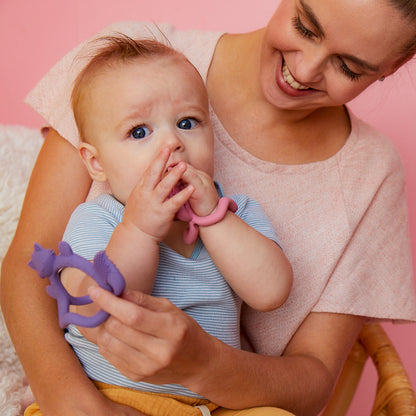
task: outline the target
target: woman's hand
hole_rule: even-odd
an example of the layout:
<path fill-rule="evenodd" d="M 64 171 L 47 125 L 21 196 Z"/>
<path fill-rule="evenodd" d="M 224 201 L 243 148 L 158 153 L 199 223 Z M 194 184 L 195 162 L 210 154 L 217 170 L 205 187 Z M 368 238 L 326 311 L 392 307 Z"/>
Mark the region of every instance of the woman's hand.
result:
<path fill-rule="evenodd" d="M 156 384 L 179 383 L 196 391 L 199 379 L 210 360 L 214 356 L 216 339 L 207 334 L 194 320 L 167 300 L 162 298 L 157 298 L 138 292 L 130 292 L 119 298 L 100 288 L 93 288 L 88 292 L 97 305 L 112 315 L 99 329 L 97 343 L 101 354 L 122 373 L 131 380 L 148 382 Z"/>
<path fill-rule="evenodd" d="M 90 295 L 98 305 L 112 315 L 99 330 L 98 345 L 103 356 L 132 381 L 144 381 L 157 384 L 166 383 L 178 383 L 224 407 L 239 409 L 248 407 L 269 405 L 286 409 L 298 415 L 308 415 L 317 414 L 328 399 L 343 362 L 363 323 L 363 318 L 331 313 L 312 313 L 305 320 L 287 347 L 283 356 L 266 356 L 232 348 L 203 331 L 194 320 L 165 299 L 157 298 L 137 292 L 132 292 L 119 298 L 100 288 L 89 289 Z"/>

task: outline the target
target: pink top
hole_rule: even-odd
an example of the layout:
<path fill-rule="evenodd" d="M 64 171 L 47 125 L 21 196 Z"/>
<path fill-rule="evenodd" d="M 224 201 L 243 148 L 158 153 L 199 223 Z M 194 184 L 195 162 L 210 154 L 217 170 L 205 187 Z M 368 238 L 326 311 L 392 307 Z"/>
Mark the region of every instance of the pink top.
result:
<path fill-rule="evenodd" d="M 416 321 L 416 311 L 407 217 L 407 209 L 403 168 L 395 148 L 389 140 L 350 113 L 352 131 L 344 147 L 334 156 L 324 161 L 302 165 L 279 165 L 256 158 L 234 143 L 212 111 L 215 138 L 215 175 L 226 193 L 245 193 L 260 203 L 275 225 L 282 246 L 294 269 L 294 285 L 290 297 L 284 305 L 275 311 L 267 313 L 259 313 L 247 308 L 243 309 L 243 326 L 256 351 L 267 354 L 280 354 L 304 319 L 311 311 L 353 314 L 378 319 L 405 321 Z M 44 117 L 46 121 L 76 146 L 79 140 L 69 101 L 73 80 L 85 61 L 73 58 L 81 51 L 81 44 L 57 63 L 29 94 L 26 101 Z M 120 31 L 134 37 L 154 36 L 162 40 L 161 29 L 174 47 L 184 52 L 205 79 L 212 56 L 221 33 L 176 30 L 173 26 L 126 22 L 114 24 L 100 34 Z M 94 184 L 91 193 L 94 195 L 105 190 Z"/>

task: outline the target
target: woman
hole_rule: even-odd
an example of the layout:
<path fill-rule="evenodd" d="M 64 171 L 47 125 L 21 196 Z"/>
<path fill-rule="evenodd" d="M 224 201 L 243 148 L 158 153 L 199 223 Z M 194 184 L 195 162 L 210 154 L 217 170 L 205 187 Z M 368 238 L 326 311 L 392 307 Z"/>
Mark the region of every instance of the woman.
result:
<path fill-rule="evenodd" d="M 326 404 L 344 360 L 366 318 L 416 320 L 402 170 L 397 155 L 386 140 L 348 112 L 343 106 L 374 82 L 389 75 L 413 56 L 416 49 L 416 3 L 404 0 L 283 0 L 265 29 L 240 35 L 179 32 L 170 27 L 161 27 L 172 44 L 185 52 L 206 79 L 216 137 L 216 175 L 228 192 L 244 192 L 257 199 L 274 222 L 287 255 L 294 268 L 294 288 L 286 305 L 275 313 L 259 315 L 247 309 L 242 318 L 248 346 L 264 355 L 230 349 L 202 331 L 193 321 L 169 303 L 134 292 L 120 299 L 101 291 L 91 293 L 98 304 L 113 315 L 100 329 L 99 348 L 109 361 L 131 379 L 159 383 L 180 383 L 226 408 L 278 407 L 299 415 L 315 415 Z M 111 402 L 88 381 L 58 328 L 53 302 L 44 294 L 44 283 L 33 277 L 28 285 L 26 263 L 35 242 L 55 249 L 71 211 L 88 195 L 90 182 L 76 152 L 56 131 L 50 129 L 31 179 L 18 229 L 2 268 L 2 304 L 9 329 L 43 415 L 96 414 L 138 415 L 136 411 Z M 80 62 L 71 66 L 72 56 L 32 93 L 31 102 L 62 135 L 76 145 L 71 115 L 63 99 Z M 143 25 L 116 25 L 108 30 L 123 30 L 129 35 L 143 35 Z M 278 409 L 254 409 L 242 414 L 286 414 Z M 55 76 L 63 68 L 69 72 L 68 78 Z M 230 414 L 221 409 L 213 414 Z"/>

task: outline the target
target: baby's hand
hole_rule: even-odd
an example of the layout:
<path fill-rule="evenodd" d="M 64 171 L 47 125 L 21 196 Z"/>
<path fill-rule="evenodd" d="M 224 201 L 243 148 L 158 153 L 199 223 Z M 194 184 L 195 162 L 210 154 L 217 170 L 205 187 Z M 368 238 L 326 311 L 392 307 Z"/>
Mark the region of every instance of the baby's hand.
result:
<path fill-rule="evenodd" d="M 123 217 L 123 223 L 133 225 L 159 242 L 165 238 L 170 229 L 176 213 L 183 204 L 188 200 L 194 189 L 193 186 L 188 186 L 172 197 L 169 196 L 173 188 L 181 179 L 184 173 L 188 169 L 186 163 L 180 162 L 166 173 L 166 166 L 171 152 L 167 148 L 162 150 L 155 160 L 151 163 L 143 176 L 133 190 L 130 195 L 126 205 Z"/>
<path fill-rule="evenodd" d="M 182 177 L 182 181 L 188 186 L 192 186 L 194 190 L 188 201 L 194 213 L 201 217 L 209 215 L 215 210 L 218 204 L 219 198 L 214 182 L 211 176 L 204 172 L 196 169 L 189 164 Z"/>

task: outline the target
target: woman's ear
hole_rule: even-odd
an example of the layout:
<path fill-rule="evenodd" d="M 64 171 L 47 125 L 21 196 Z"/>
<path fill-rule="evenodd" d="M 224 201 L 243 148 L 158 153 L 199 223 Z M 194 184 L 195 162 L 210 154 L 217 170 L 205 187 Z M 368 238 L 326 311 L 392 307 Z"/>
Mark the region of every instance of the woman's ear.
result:
<path fill-rule="evenodd" d="M 79 147 L 79 151 L 82 159 L 87 168 L 92 179 L 101 182 L 108 181 L 104 170 L 98 157 L 98 153 L 96 148 L 92 145 L 88 143 L 82 142 Z"/>

